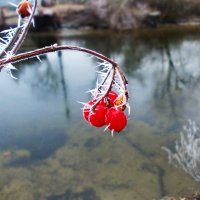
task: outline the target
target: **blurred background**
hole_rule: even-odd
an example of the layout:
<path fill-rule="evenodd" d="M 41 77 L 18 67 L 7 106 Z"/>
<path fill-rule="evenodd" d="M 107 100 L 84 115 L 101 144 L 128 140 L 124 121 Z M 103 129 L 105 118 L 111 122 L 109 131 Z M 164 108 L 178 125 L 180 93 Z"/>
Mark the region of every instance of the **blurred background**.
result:
<path fill-rule="evenodd" d="M 95 87 L 99 60 L 79 52 L 67 51 L 51 53 L 40 57 L 41 61 L 35 58 L 13 64 L 18 70 L 11 70 L 16 79 L 10 77 L 4 69 L 0 74 L 0 200 L 123 200 L 140 200 L 161 199 L 165 196 L 187 196 L 199 190 L 199 182 L 178 165 L 169 162 L 167 153 L 162 150 L 163 145 L 176 154 L 176 142 L 180 142 L 180 134 L 190 118 L 200 125 L 200 32 L 199 20 L 200 12 L 200 2 L 196 0 L 120 0 L 40 0 L 35 17 L 35 27 L 31 29 L 20 51 L 23 52 L 54 44 L 61 44 L 75 45 L 95 50 L 117 61 L 129 82 L 131 114 L 126 113 L 128 118 L 128 125 L 124 131 L 112 138 L 110 133 L 102 128 L 91 127 L 82 117 L 82 105 L 78 102 L 88 102 L 91 97 L 87 91 Z M 17 16 L 14 8 L 5 0 L 0 0 L 0 24 L 1 30 L 16 26 L 17 22 Z M 200 172 L 197 167 L 196 176 Z M 194 138 L 199 138 L 200 132 Z M 10 1 L 17 4 L 17 0 Z"/>
<path fill-rule="evenodd" d="M 154 0 L 38 0 L 38 8 L 36 16 L 36 20 L 38 23 L 37 27 L 43 28 L 51 25 L 51 28 L 57 28 L 61 27 L 74 28 L 86 27 L 98 29 L 116 29 L 120 30 L 127 29 L 132 29 L 140 27 L 155 27 L 161 24 L 190 24 L 199 23 L 200 9 L 199 1 L 195 0 L 160 0 L 162 1 Z M 7 1 L 0 1 L 1 12 L 0 23 L 1 26 L 15 24 L 16 19 L 12 19 L 16 17 L 15 9 L 11 8 Z M 12 3 L 18 3 L 18 0 L 13 0 Z"/>

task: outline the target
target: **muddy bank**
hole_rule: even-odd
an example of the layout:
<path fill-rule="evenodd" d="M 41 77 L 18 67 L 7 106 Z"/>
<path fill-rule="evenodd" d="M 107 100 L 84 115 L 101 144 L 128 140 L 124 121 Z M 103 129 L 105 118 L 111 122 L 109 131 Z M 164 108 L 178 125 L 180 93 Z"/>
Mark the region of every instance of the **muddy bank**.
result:
<path fill-rule="evenodd" d="M 47 9 L 52 9 L 55 14 L 59 17 L 62 26 L 69 28 L 73 28 L 86 27 L 97 29 L 116 29 L 120 30 L 127 29 L 133 29 L 143 27 L 156 27 L 162 24 L 200 24 L 200 18 L 198 9 L 194 12 L 195 5 L 190 2 L 188 5 L 188 9 L 184 9 L 181 5 L 177 5 L 173 4 L 173 8 L 172 10 L 168 4 L 165 9 L 165 5 L 158 5 L 147 3 L 129 3 L 125 4 L 119 3 L 111 3 L 106 1 L 98 2 L 100 3 L 90 1 L 90 3 L 80 4 L 59 4 L 53 7 Z M 180 14 L 180 9 L 182 10 Z"/>
<path fill-rule="evenodd" d="M 150 9 L 149 7 L 145 9 L 133 6 L 129 9 L 125 8 L 108 8 L 108 10 L 104 10 L 100 7 L 97 8 L 94 4 L 66 4 L 64 5 L 59 5 L 51 8 L 56 15 L 58 16 L 63 27 L 72 28 L 79 28 L 84 27 L 96 29 L 129 29 L 136 28 L 144 26 L 151 26 L 156 27 L 161 21 L 160 16 L 160 12 L 155 10 Z M 47 8 L 41 8 L 45 10 Z"/>

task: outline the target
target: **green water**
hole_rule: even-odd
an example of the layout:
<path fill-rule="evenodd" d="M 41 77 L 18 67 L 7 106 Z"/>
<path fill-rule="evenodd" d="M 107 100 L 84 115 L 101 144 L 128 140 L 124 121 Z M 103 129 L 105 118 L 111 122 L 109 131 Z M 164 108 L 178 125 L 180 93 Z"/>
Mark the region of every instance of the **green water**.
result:
<path fill-rule="evenodd" d="M 181 169 L 169 164 L 167 154 L 160 147 L 165 146 L 174 149 L 175 140 L 179 140 L 179 134 L 188 118 L 200 122 L 200 100 L 199 96 L 200 78 L 200 43 L 199 30 L 194 28 L 164 28 L 156 30 L 144 30 L 131 33 L 94 33 L 63 36 L 62 32 L 49 35 L 32 33 L 26 41 L 24 50 L 31 49 L 56 43 L 63 44 L 78 45 L 96 50 L 112 58 L 119 63 L 129 82 L 131 112 L 127 127 L 124 131 L 112 138 L 109 132 L 92 127 L 82 119 L 81 106 L 78 101 L 84 102 L 88 101 L 90 97 L 87 91 L 95 86 L 96 81 L 95 68 L 98 64 L 96 59 L 82 53 L 64 51 L 60 58 L 56 52 L 41 57 L 42 63 L 35 59 L 17 63 L 18 71 L 14 72 L 17 80 L 12 79 L 2 70 L 0 80 L 0 89 L 1 93 L 0 104 L 1 112 L 0 123 L 0 200 L 7 200 L 117 200 L 136 200 L 159 199 L 166 195 L 172 195 L 179 196 L 192 193 L 199 188 L 199 184 Z"/>

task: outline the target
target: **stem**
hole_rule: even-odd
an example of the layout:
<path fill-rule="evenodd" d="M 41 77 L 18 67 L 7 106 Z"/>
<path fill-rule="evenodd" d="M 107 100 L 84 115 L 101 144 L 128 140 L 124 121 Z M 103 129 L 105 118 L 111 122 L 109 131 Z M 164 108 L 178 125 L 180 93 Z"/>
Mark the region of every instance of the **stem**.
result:
<path fill-rule="evenodd" d="M 102 87 L 106 81 L 110 74 L 113 68 L 109 69 L 106 75 L 102 81 L 97 89 L 97 91 L 99 91 L 100 92 Z"/>
<path fill-rule="evenodd" d="M 11 55 L 16 54 L 16 53 L 21 46 L 25 39 L 31 24 L 36 10 L 37 4 L 37 0 L 34 0 L 34 4 L 32 10 L 32 12 L 28 20 L 27 24 L 24 29 L 22 33 L 19 37 L 16 43 L 11 51 Z"/>
<path fill-rule="evenodd" d="M 103 96 L 97 101 L 95 103 L 91 108 L 92 112 L 93 110 L 93 113 L 96 107 L 102 99 L 106 97 L 108 94 L 112 87 L 115 75 L 116 71 L 114 66 L 110 72 L 112 71 L 113 72 L 111 80 L 109 85 L 108 88 Z"/>
<path fill-rule="evenodd" d="M 10 63 L 14 63 L 23 60 L 28 59 L 32 57 L 40 56 L 40 55 L 52 52 L 55 52 L 61 50 L 71 50 L 83 52 L 87 53 L 107 62 L 113 65 L 113 67 L 117 67 L 118 65 L 118 64 L 109 58 L 105 56 L 104 55 L 97 52 L 89 49 L 76 46 L 62 45 L 58 46 L 57 44 L 55 45 L 54 45 L 38 49 L 31 51 L 18 54 L 13 56 L 9 58 L 6 58 L 0 59 L 0 66 Z"/>
<path fill-rule="evenodd" d="M 128 101 L 129 95 L 127 86 L 128 82 L 126 78 L 122 72 L 119 66 L 117 65 L 116 69 L 123 84 L 125 92 L 126 99 L 126 103 Z"/>

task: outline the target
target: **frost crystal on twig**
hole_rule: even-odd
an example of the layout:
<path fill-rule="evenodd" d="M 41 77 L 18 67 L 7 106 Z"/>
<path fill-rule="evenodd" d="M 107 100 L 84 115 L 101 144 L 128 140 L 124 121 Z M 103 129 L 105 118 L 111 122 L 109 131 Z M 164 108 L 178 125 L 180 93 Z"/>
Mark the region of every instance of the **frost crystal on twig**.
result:
<path fill-rule="evenodd" d="M 120 72 L 118 67 L 114 67 L 112 64 L 105 61 L 104 62 L 98 63 L 98 65 L 97 67 L 101 69 L 98 71 L 97 72 L 97 78 L 96 87 L 90 91 L 94 100 L 97 102 L 94 106 L 98 104 L 108 93 L 111 89 L 117 92 L 118 96 L 118 98 L 117 100 L 121 99 L 120 107 L 123 106 L 125 106 L 129 108 L 127 100 L 126 88 L 126 84 L 127 84 L 123 78 L 122 74 Z"/>
<path fill-rule="evenodd" d="M 183 130 L 180 134 L 180 140 L 176 142 L 175 147 L 175 152 L 173 152 L 169 149 L 165 147 L 161 148 L 166 151 L 168 154 L 169 162 L 172 163 L 172 162 L 180 167 L 187 173 L 191 175 L 195 180 L 199 182 L 200 180 L 200 129 L 198 125 L 194 121 L 190 120 L 189 119 L 187 124 L 183 126 Z"/>
<path fill-rule="evenodd" d="M 2 57 L 2 54 L 6 54 L 7 52 L 8 47 L 11 45 L 8 45 L 12 43 L 11 42 L 16 33 L 19 28 L 19 27 L 15 28 L 12 28 L 5 30 L 1 32 L 4 36 L 1 38 L 0 39 L 0 57 Z"/>
<path fill-rule="evenodd" d="M 30 17 L 26 19 L 27 18 L 22 19 L 22 18 L 18 13 L 18 24 L 16 28 L 11 28 L 3 31 L 0 33 L 4 35 L 2 36 L 4 37 L 0 38 L 0 60 L 4 58 L 6 58 L 8 61 L 14 55 L 15 55 L 18 50 L 23 42 L 29 29 L 31 22 L 33 22 L 33 16 L 36 9 L 37 4 L 37 0 L 35 0 L 34 3 L 33 9 L 29 8 Z M 0 65 L 0 70 L 4 67 L 6 67 L 9 72 L 9 73 L 13 79 L 13 77 L 11 70 L 14 68 L 12 68 L 8 65 Z M 18 6 L 10 2 L 11 5 L 15 7 L 17 7 Z"/>

